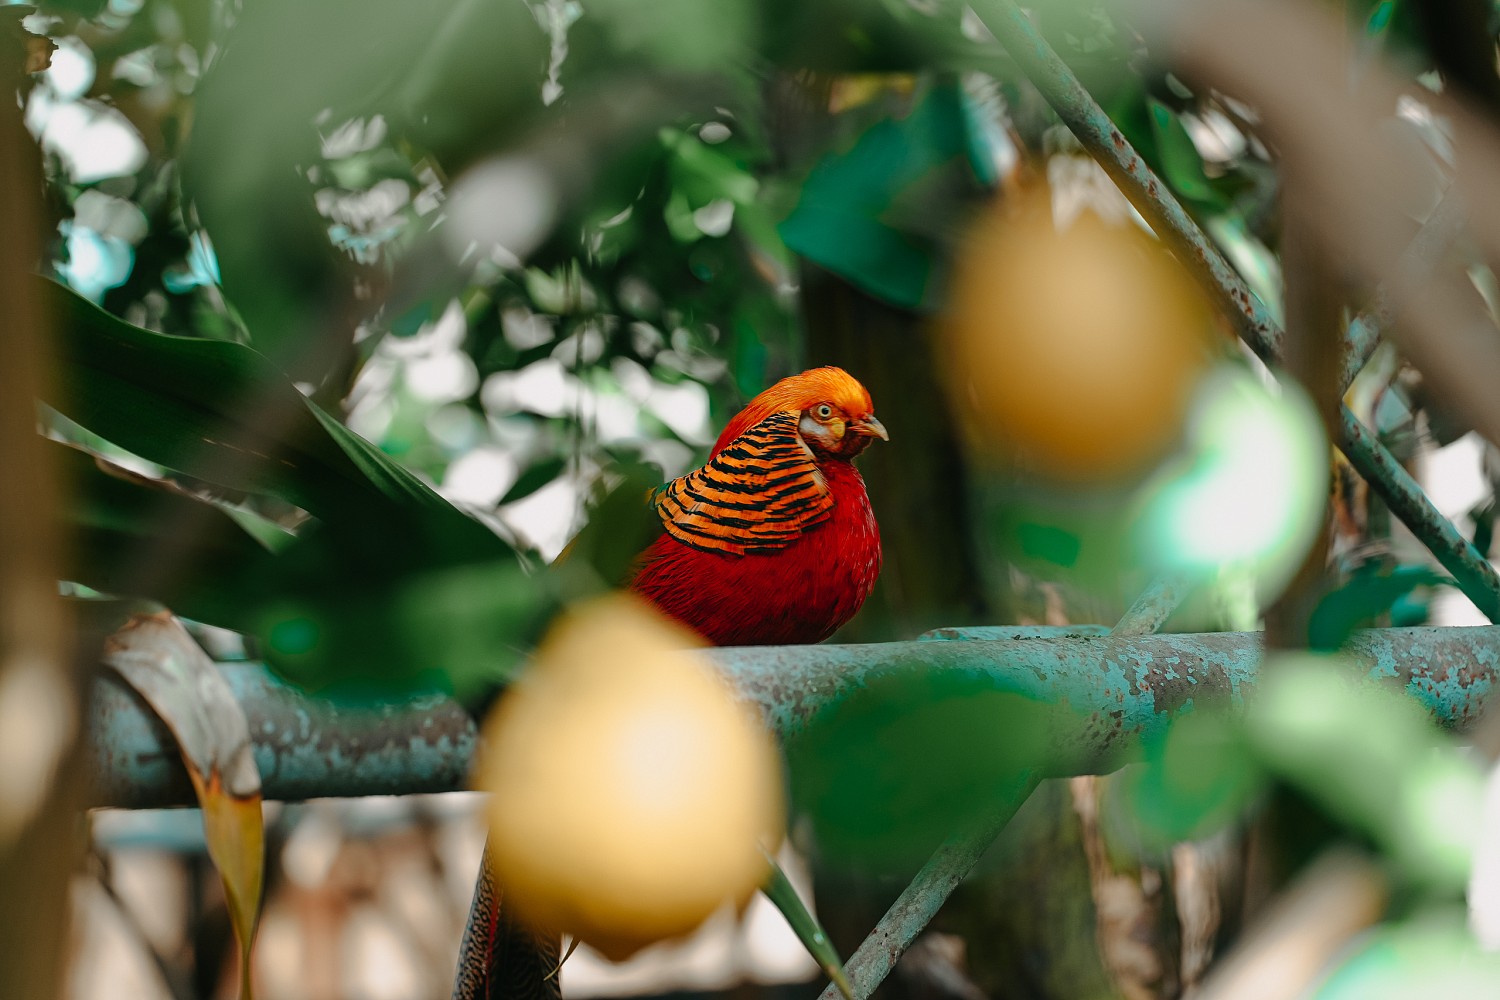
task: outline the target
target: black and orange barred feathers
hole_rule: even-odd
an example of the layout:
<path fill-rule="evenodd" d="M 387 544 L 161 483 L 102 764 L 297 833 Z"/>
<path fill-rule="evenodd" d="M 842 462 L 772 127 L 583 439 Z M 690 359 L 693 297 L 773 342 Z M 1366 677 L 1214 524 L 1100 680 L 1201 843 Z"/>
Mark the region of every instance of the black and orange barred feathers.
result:
<path fill-rule="evenodd" d="M 736 556 L 769 552 L 789 546 L 811 528 L 826 520 L 833 510 L 833 499 L 813 456 L 798 434 L 799 413 L 783 412 L 772 415 L 748 430 L 701 468 L 670 482 L 654 492 L 653 502 L 667 532 L 678 541 L 693 548 Z"/>
<path fill-rule="evenodd" d="M 452 1000 L 560 1000 L 560 987 L 557 973 L 560 960 L 559 936 L 536 933 L 515 921 L 509 908 L 502 905 L 501 890 L 496 882 L 487 845 L 461 946 Z"/>

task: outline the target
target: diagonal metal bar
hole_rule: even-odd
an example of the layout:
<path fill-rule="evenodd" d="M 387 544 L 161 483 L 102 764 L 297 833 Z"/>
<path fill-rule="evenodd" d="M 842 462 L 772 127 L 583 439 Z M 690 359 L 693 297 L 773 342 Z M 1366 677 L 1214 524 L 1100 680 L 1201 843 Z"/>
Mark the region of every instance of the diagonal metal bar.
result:
<path fill-rule="evenodd" d="M 1023 772 L 1009 788 L 999 791 L 988 812 L 969 828 L 949 837 L 925 864 L 844 966 L 856 1000 L 866 1000 L 885 979 L 910 945 L 930 923 L 958 885 L 962 883 L 1040 782 L 1036 772 Z M 836 985 L 829 983 L 818 1000 L 842 1000 Z"/>
<path fill-rule="evenodd" d="M 1158 631 L 1186 597 L 1192 586 L 1192 579 L 1186 574 L 1172 573 L 1159 576 L 1146 587 L 1109 632 L 1114 636 L 1150 635 Z"/>
<path fill-rule="evenodd" d="M 1386 505 L 1431 552 L 1438 561 L 1454 578 L 1460 589 L 1491 622 L 1500 622 L 1500 576 L 1482 553 L 1439 512 L 1416 481 L 1363 423 L 1345 406 L 1340 408 L 1339 448 Z"/>
<path fill-rule="evenodd" d="M 1057 113 L 1164 242 L 1208 291 L 1248 346 L 1269 365 L 1281 357 L 1284 337 L 1281 327 L 1141 157 L 1013 0 L 988 0 L 980 12 L 991 14 L 988 26 Z M 1459 534 L 1398 463 L 1346 407 L 1341 407 L 1338 446 L 1393 511 L 1454 577 L 1462 590 L 1491 621 L 1500 621 L 1500 577 L 1481 552 Z"/>
<path fill-rule="evenodd" d="M 936 915 L 950 896 L 967 877 L 1040 782 L 1042 775 L 1031 770 L 1017 775 L 1013 784 L 1000 792 L 994 801 L 984 804 L 984 813 L 966 828 L 951 835 L 921 869 L 845 965 L 856 1000 L 867 999 L 894 968 L 899 959 Z M 1145 635 L 1157 632 L 1186 596 L 1192 582 L 1182 574 L 1165 574 L 1151 581 L 1108 634 L 1118 637 Z M 819 1000 L 840 1000 L 840 992 L 830 983 Z"/>
<path fill-rule="evenodd" d="M 1500 621 L 1500 584 L 1493 567 L 1457 529 L 1430 504 L 1420 486 L 1388 450 L 1378 444 L 1372 432 L 1345 407 L 1340 414 L 1343 450 L 1353 466 L 1367 481 L 1394 514 L 1426 544 L 1442 565 L 1452 573 L 1460 588 L 1492 622 Z"/>

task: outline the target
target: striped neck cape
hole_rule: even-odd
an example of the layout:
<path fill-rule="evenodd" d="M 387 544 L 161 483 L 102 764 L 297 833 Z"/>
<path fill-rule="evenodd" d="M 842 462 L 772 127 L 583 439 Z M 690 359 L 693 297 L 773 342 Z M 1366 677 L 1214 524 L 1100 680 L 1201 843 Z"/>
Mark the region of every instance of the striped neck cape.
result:
<path fill-rule="evenodd" d="M 786 547 L 830 516 L 834 501 L 813 454 L 798 434 L 799 412 L 777 412 L 744 432 L 701 468 L 668 483 L 653 492 L 653 502 L 667 532 L 679 542 L 696 549 L 734 556 L 765 554 Z"/>

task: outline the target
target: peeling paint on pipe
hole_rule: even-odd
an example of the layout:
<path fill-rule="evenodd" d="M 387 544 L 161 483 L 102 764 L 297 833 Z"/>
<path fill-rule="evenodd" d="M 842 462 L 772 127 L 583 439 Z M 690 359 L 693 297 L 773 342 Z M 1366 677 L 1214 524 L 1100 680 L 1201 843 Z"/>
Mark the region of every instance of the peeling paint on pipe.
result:
<path fill-rule="evenodd" d="M 1196 706 L 1223 705 L 1238 709 L 1251 691 L 1262 649 L 1257 632 L 1145 636 L 924 640 L 881 644 L 762 647 L 710 650 L 705 655 L 783 738 L 803 730 L 818 713 L 885 674 L 909 669 L 962 672 L 1006 691 L 1068 706 L 1078 713 L 1079 728 L 1056 735 L 1052 757 L 1056 773 L 1086 773 L 1114 768 L 1142 736 L 1160 732 L 1174 715 Z M 342 705 L 302 693 L 276 680 L 258 664 L 236 663 L 221 667 L 245 709 L 266 798 L 282 800 L 449 791 L 463 788 L 477 741 L 475 724 L 463 708 L 440 695 L 381 705 Z M 1500 627 L 1378 629 L 1355 634 L 1348 645 L 1347 656 L 1367 675 L 1401 684 L 1443 723 L 1461 728 L 1479 717 L 1491 701 L 1500 660 Z M 192 804 L 192 793 L 169 735 L 141 701 L 118 682 L 104 677 L 96 684 L 90 731 L 96 776 L 94 803 L 138 808 Z M 938 630 L 945 635 L 985 634 L 968 630 Z"/>
<path fill-rule="evenodd" d="M 432 695 L 401 702 L 344 704 L 309 695 L 278 680 L 262 664 L 240 662 L 219 664 L 249 721 L 254 758 L 262 776 L 264 798 L 281 800 L 450 791 L 463 789 L 477 740 L 475 723 L 463 708 L 448 698 Z M 168 730 L 137 695 L 116 678 L 104 676 L 95 685 L 89 720 L 94 782 L 92 801 L 97 805 L 143 808 L 196 804 L 192 790 Z"/>

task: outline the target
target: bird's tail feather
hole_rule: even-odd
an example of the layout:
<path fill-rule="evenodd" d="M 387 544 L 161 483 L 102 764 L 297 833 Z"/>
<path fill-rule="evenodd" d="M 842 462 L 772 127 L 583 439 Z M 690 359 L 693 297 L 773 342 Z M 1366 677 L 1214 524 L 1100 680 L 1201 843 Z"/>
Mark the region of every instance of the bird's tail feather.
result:
<path fill-rule="evenodd" d="M 557 971 L 561 944 L 557 938 L 538 934 L 517 921 L 502 905 L 503 889 L 496 880 L 487 849 L 481 863 L 469 917 L 460 951 L 452 1000 L 560 1000 Z"/>

